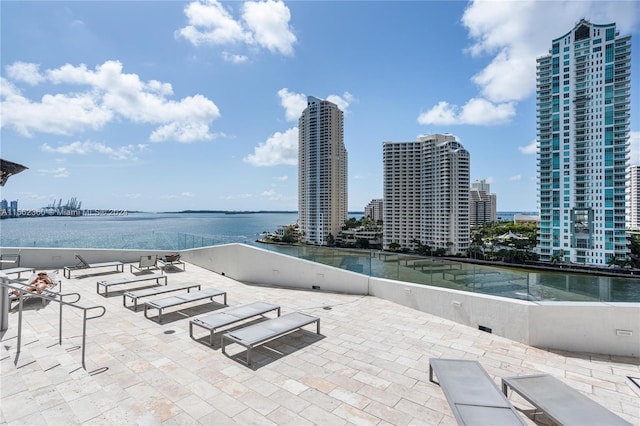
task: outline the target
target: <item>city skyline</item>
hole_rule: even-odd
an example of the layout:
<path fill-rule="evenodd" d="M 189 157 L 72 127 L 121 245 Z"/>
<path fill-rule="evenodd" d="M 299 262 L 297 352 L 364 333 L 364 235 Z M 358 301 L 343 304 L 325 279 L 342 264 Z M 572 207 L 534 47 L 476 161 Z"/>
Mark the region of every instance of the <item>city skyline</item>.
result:
<path fill-rule="evenodd" d="M 471 181 L 486 179 L 497 197 L 497 211 L 537 211 L 535 59 L 548 53 L 548 42 L 584 18 L 601 23 L 615 22 L 622 35 L 637 37 L 640 6 L 635 2 L 501 2 L 499 8 L 489 2 L 183 2 L 3 2 L 1 18 L 2 101 L 2 158 L 30 168 L 8 180 L 0 198 L 19 201 L 20 208 L 39 208 L 61 198 L 79 197 L 86 208 L 150 211 L 208 210 L 297 210 L 297 121 L 310 95 L 336 103 L 344 112 L 345 147 L 349 153 L 349 211 L 361 211 L 371 200 L 382 197 L 382 142 L 397 140 L 416 140 L 425 134 L 453 133 L 471 154 Z M 631 116 L 631 164 L 640 164 L 638 113 Z M 637 74 L 632 72 L 631 107 L 634 112 L 639 99 Z M 640 69 L 636 54 L 631 69 Z"/>

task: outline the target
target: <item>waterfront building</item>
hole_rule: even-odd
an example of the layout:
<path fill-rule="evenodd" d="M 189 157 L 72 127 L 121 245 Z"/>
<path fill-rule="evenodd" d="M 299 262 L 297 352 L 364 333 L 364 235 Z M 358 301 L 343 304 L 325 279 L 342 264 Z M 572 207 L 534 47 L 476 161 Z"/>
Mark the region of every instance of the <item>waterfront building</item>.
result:
<path fill-rule="evenodd" d="M 347 167 L 348 159 L 343 137 L 343 113 L 334 103 L 309 96 L 307 100 L 307 106 L 299 119 L 298 186 L 298 208 L 300 236 L 303 243 L 318 245 L 326 245 L 329 240 L 337 236 L 348 217 Z"/>
<path fill-rule="evenodd" d="M 5 198 L 0 201 L 0 217 L 16 217 L 18 213 L 18 201 L 16 200 L 8 202 Z"/>
<path fill-rule="evenodd" d="M 472 183 L 469 196 L 470 214 L 470 225 L 480 225 L 491 222 L 495 222 L 497 217 L 497 198 L 495 194 L 490 193 L 490 184 L 484 180 L 477 180 Z"/>
<path fill-rule="evenodd" d="M 383 190 L 384 198 L 383 233 L 383 247 L 387 249 L 396 244 L 403 248 L 413 250 L 422 245 L 430 246 L 434 250 L 443 249 L 450 255 L 467 253 L 470 239 L 469 206 L 470 158 L 469 154 L 453 135 L 436 134 L 422 137 L 414 142 L 383 142 Z"/>
<path fill-rule="evenodd" d="M 538 216 L 536 215 L 532 215 L 520 213 L 515 213 L 513 219 L 513 223 L 516 224 L 533 224 L 538 225 L 540 221 Z"/>
<path fill-rule="evenodd" d="M 370 203 L 364 208 L 364 216 L 372 220 L 376 223 L 383 220 L 383 199 L 372 199 Z"/>
<path fill-rule="evenodd" d="M 629 169 L 629 175 L 630 179 L 629 184 L 629 204 L 628 206 L 629 214 L 627 227 L 631 229 L 636 230 L 640 229 L 640 165 L 632 165 Z"/>
<path fill-rule="evenodd" d="M 572 30 L 553 40 L 549 53 L 537 59 L 537 90 L 538 183 L 540 220 L 538 252 L 542 261 L 551 261 L 560 257 L 563 261 L 594 265 L 605 265 L 613 258 L 627 258 L 629 254 L 625 227 L 626 217 L 626 173 L 629 161 L 629 145 L 631 36 L 619 36 L 615 23 L 600 25 L 591 23 L 583 19 Z"/>
<path fill-rule="evenodd" d="M 349 229 L 341 230 L 336 239 L 337 244 L 344 247 L 349 246 L 354 246 L 360 248 L 372 248 L 374 247 L 381 248 L 382 242 L 383 228 L 379 225 L 368 225 Z"/>

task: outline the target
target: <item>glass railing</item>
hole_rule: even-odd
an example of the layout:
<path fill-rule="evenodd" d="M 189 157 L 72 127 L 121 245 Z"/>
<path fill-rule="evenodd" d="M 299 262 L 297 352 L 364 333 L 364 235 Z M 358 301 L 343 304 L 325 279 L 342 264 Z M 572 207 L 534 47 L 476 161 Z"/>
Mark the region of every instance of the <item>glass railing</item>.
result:
<path fill-rule="evenodd" d="M 299 246 L 261 245 L 261 247 L 280 253 L 371 276 L 471 292 L 531 301 L 573 301 L 640 302 L 640 281 L 636 278 L 612 277 L 599 276 L 594 274 L 568 274 L 559 269 L 558 272 L 527 269 L 525 265 L 514 267 L 483 265 L 449 260 L 437 257 L 426 257 L 373 250 L 354 250 Z"/>
<path fill-rule="evenodd" d="M 370 276 L 446 288 L 531 301 L 573 301 L 640 302 L 640 282 L 639 278 L 607 277 L 603 276 L 527 269 L 525 265 L 521 267 L 505 267 L 497 265 L 481 265 L 428 256 L 424 257 L 376 250 L 354 250 L 307 246 L 294 246 L 256 243 L 256 237 L 246 237 L 245 241 L 239 240 L 237 235 L 208 235 L 174 232 L 157 232 L 118 234 L 103 234 L 92 237 L 84 236 L 81 246 L 75 236 L 42 237 L 32 245 L 3 238 L 2 245 L 6 247 L 44 247 L 143 250 L 158 250 L 175 251 L 233 243 L 242 243 L 303 259 Z"/>

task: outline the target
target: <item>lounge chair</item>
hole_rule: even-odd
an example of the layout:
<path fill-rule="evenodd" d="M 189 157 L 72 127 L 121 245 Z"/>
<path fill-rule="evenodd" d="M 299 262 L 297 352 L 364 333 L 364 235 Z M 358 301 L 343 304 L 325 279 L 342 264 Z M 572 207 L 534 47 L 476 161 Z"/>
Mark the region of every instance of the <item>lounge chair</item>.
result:
<path fill-rule="evenodd" d="M 20 282 L 12 281 L 14 287 L 20 288 L 20 295 L 13 294 L 13 289 L 9 289 L 9 307 L 13 301 L 19 301 L 22 297 L 23 302 L 33 298 L 40 298 L 44 307 L 46 300 L 39 295 L 42 294 L 48 294 L 60 292 L 62 283 L 58 276 L 58 270 L 47 272 L 47 277 L 53 282 L 43 289 L 39 294 L 37 290 L 27 290 L 35 287 L 31 284 L 37 276 L 34 272 L 27 282 Z"/>
<path fill-rule="evenodd" d="M 453 359 L 437 359 L 431 358 L 429 364 L 429 381 L 440 385 L 459 425 L 526 425 L 515 408 L 501 392 L 497 385 L 478 361 Z M 437 382 L 433 380 L 434 372 L 437 377 Z"/>
<path fill-rule="evenodd" d="M 4 269 L 0 270 L 0 274 L 8 275 L 13 274 L 18 274 L 17 280 L 21 278 L 21 274 L 26 272 L 35 273 L 36 268 L 26 267 L 16 267 L 14 268 Z"/>
<path fill-rule="evenodd" d="M 149 319 L 148 312 L 149 309 L 158 309 L 158 315 L 157 320 L 161 325 L 162 321 L 162 316 L 164 309 L 206 299 L 210 299 L 213 303 L 213 298 L 219 296 L 223 296 L 223 303 L 226 307 L 227 301 L 227 295 L 225 291 L 209 288 L 180 295 L 163 298 L 145 302 L 144 307 L 144 316 Z"/>
<path fill-rule="evenodd" d="M 599 426 L 604 425 L 611 426 L 631 424 L 560 380 L 548 374 L 502 378 L 502 389 L 505 396 L 510 388 L 556 423 L 562 425 Z"/>
<path fill-rule="evenodd" d="M 21 252 L 20 249 L 17 253 L 13 254 L 8 254 L 6 253 L 0 254 L 0 269 L 11 268 L 16 268 L 20 266 L 20 256 Z"/>
<path fill-rule="evenodd" d="M 80 270 L 93 268 L 97 268 L 110 267 L 115 266 L 117 272 L 124 272 L 124 266 L 123 262 L 117 261 L 106 262 L 98 263 L 89 263 L 80 255 L 76 254 L 75 256 L 78 260 L 78 264 L 71 266 L 65 266 L 63 274 L 65 278 L 71 278 L 71 271 L 76 270 Z"/>
<path fill-rule="evenodd" d="M 265 313 L 272 311 L 277 311 L 277 315 L 280 316 L 280 307 L 269 303 L 261 302 L 255 302 L 250 304 L 230 308 L 203 317 L 197 318 L 191 320 L 189 326 L 190 337 L 194 339 L 193 330 L 194 325 L 206 329 L 210 332 L 209 345 L 213 347 L 213 337 L 216 331 L 223 327 L 234 324 L 247 319 L 258 316 L 264 316 Z"/>
<path fill-rule="evenodd" d="M 98 281 L 96 284 L 96 293 L 104 295 L 102 296 L 108 297 L 108 291 L 110 287 L 117 285 L 123 285 L 140 282 L 149 281 L 155 280 L 157 285 L 160 285 L 160 280 L 164 280 L 164 285 L 167 286 L 167 275 L 160 273 L 154 273 L 152 274 L 147 274 L 139 276 L 133 276 L 118 278 L 110 280 Z M 100 287 L 103 287 L 104 291 L 103 293 L 100 293 Z"/>
<path fill-rule="evenodd" d="M 130 265 L 130 273 L 135 269 L 139 272 L 148 271 L 152 269 L 158 269 L 157 260 L 157 256 L 153 255 L 149 255 L 145 256 L 141 256 L 139 262 L 138 266 Z"/>
<path fill-rule="evenodd" d="M 125 291 L 123 294 L 123 306 L 127 308 L 127 299 L 131 299 L 134 305 L 134 310 L 137 312 L 138 302 L 141 298 L 148 297 L 171 292 L 186 290 L 189 292 L 193 289 L 201 290 L 201 285 L 194 283 L 185 283 L 183 284 L 179 284 L 159 286 L 135 290 Z"/>
<path fill-rule="evenodd" d="M 158 258 L 158 262 L 162 265 L 161 268 L 166 271 L 167 268 L 170 267 L 178 269 L 182 269 L 182 271 L 186 271 L 186 265 L 181 259 L 181 254 L 171 254 Z"/>
<path fill-rule="evenodd" d="M 299 312 L 294 312 L 229 332 L 222 335 L 221 342 L 222 352 L 226 354 L 225 349 L 225 340 L 239 344 L 243 346 L 247 349 L 247 365 L 251 367 L 251 352 L 253 348 L 302 328 L 308 324 L 316 323 L 317 330 L 317 334 L 320 334 L 320 318 Z"/>

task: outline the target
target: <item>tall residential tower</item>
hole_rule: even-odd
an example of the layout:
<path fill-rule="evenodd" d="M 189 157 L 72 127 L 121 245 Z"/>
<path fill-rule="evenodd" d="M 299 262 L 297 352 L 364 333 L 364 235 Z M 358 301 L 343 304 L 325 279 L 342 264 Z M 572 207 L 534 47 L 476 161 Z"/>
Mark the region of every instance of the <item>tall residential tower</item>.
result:
<path fill-rule="evenodd" d="M 307 100 L 307 107 L 299 118 L 298 187 L 298 207 L 300 240 L 308 244 L 325 245 L 337 236 L 348 217 L 347 168 L 347 154 L 343 139 L 343 113 L 334 103 L 309 96 Z"/>
<path fill-rule="evenodd" d="M 612 257 L 628 258 L 625 225 L 626 204 L 625 197 L 626 173 L 629 161 L 630 90 L 631 36 L 619 36 L 615 24 L 597 25 L 582 19 L 571 31 L 553 41 L 548 55 L 537 59 L 537 119 L 540 228 L 538 251 L 542 261 L 561 260 L 583 264 L 606 265 Z"/>
<path fill-rule="evenodd" d="M 470 225 L 481 225 L 486 223 L 495 222 L 497 218 L 497 199 L 496 194 L 490 193 L 490 184 L 484 180 L 477 180 L 472 183 L 470 191 Z"/>
<path fill-rule="evenodd" d="M 470 158 L 469 154 L 453 135 L 436 134 L 419 138 L 417 142 L 383 142 L 383 175 L 384 213 L 383 219 L 384 249 L 396 244 L 402 248 L 417 249 L 419 245 L 429 246 L 433 249 L 444 249 L 447 254 L 459 254 L 466 253 L 470 239 L 469 206 Z"/>

